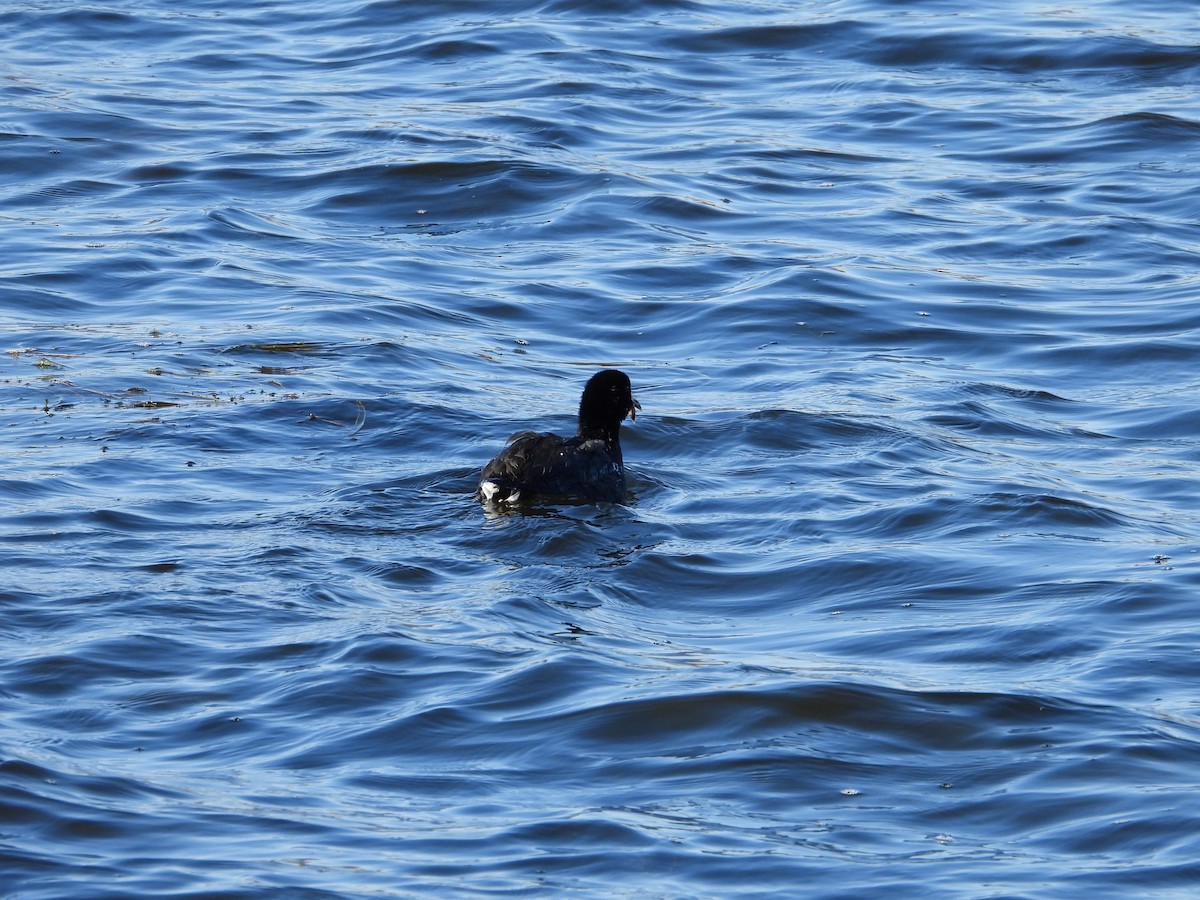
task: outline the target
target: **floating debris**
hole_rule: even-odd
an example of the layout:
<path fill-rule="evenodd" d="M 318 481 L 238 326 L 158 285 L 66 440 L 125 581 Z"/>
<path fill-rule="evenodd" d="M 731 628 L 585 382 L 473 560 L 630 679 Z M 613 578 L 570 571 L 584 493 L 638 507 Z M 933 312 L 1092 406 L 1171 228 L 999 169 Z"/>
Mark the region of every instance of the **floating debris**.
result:
<path fill-rule="evenodd" d="M 299 340 L 294 341 L 267 342 L 248 344 L 241 344 L 228 348 L 227 352 L 256 352 L 279 353 L 317 353 L 323 350 L 323 346 L 315 342 Z"/>

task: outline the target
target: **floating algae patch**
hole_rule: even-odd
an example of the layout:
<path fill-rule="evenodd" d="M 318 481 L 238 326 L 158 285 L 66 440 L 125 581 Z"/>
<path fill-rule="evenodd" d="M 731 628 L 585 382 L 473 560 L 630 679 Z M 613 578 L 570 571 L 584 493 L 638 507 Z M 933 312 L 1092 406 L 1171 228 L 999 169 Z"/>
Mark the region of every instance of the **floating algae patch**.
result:
<path fill-rule="evenodd" d="M 0 356 L 0 404 L 11 412 L 25 410 L 47 415 L 113 415 L 116 410 L 154 411 L 223 406 L 232 404 L 289 402 L 329 396 L 324 367 L 318 359 L 301 365 L 287 365 L 281 356 L 330 357 L 337 348 L 309 340 L 272 340 L 226 345 L 208 335 L 165 333 L 161 330 L 118 327 L 102 329 L 65 327 L 35 335 L 21 335 L 26 342 Z M 258 354 L 272 354 L 274 360 L 252 359 Z M 304 421 L 327 421 L 323 416 Z"/>
<path fill-rule="evenodd" d="M 240 353 L 259 352 L 285 354 L 315 354 L 324 352 L 326 348 L 317 342 L 305 341 L 282 341 L 280 342 L 260 342 L 235 345 L 226 349 L 224 353 Z"/>

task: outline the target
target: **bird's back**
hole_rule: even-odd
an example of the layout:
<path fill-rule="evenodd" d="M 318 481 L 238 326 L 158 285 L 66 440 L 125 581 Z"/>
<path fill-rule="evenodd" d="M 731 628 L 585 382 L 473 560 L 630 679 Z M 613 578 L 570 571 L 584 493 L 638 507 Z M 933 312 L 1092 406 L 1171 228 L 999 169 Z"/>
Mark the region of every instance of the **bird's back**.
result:
<path fill-rule="evenodd" d="M 565 438 L 549 433 L 523 432 L 514 436 L 504 450 L 486 465 L 481 473 L 480 494 L 484 499 L 499 502 L 515 502 L 533 495 L 569 495 L 589 500 L 622 501 L 625 491 L 624 471 L 619 449 L 614 454 L 602 439 Z"/>

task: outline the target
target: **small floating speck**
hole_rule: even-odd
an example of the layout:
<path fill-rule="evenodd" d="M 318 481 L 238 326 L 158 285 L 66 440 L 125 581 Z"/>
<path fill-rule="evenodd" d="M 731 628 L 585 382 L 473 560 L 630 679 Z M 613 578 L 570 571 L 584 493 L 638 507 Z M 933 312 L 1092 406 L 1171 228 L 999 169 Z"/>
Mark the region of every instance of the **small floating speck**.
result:
<path fill-rule="evenodd" d="M 861 793 L 856 789 L 851 788 L 841 789 L 840 793 L 845 796 L 857 796 Z"/>
<path fill-rule="evenodd" d="M 521 346 L 528 346 L 528 342 L 525 340 L 521 339 L 517 339 L 516 338 L 515 343 Z"/>
<path fill-rule="evenodd" d="M 949 844 L 954 843 L 954 839 L 951 835 L 943 834 L 938 834 L 933 836 L 933 840 L 940 844 Z"/>
<path fill-rule="evenodd" d="M 1170 556 L 1159 554 L 1153 557 L 1153 561 L 1157 564 L 1162 564 L 1167 562 L 1170 560 Z"/>
<path fill-rule="evenodd" d="M 925 311 L 918 311 L 917 315 L 920 317 L 929 317 L 930 315 L 931 314 Z"/>

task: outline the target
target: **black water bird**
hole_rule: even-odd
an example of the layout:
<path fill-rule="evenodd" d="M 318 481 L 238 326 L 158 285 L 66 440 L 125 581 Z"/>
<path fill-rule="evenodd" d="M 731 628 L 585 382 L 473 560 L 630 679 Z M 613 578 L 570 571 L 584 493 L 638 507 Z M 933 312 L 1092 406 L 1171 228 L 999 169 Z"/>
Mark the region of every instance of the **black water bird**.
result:
<path fill-rule="evenodd" d="M 624 466 L 619 437 L 621 423 L 627 415 L 634 421 L 640 405 L 633 396 L 630 380 L 622 371 L 606 369 L 591 376 L 583 391 L 579 407 L 577 434 L 566 439 L 555 434 L 526 431 L 514 435 L 503 450 L 482 469 L 478 493 L 484 501 L 511 504 L 531 499 L 535 495 L 555 495 L 595 501 L 621 502 L 625 494 Z"/>

